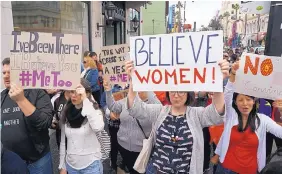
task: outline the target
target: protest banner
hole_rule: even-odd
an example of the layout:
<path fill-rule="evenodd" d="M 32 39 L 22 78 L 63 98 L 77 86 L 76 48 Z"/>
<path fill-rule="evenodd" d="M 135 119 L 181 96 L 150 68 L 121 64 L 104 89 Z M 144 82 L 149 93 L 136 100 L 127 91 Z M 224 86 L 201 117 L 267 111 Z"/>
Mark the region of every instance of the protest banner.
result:
<path fill-rule="evenodd" d="M 18 83 L 25 89 L 31 88 L 54 89 L 74 89 L 80 82 L 82 47 L 82 36 L 80 35 L 65 34 L 59 33 L 50 33 L 28 32 L 14 32 L 12 34 L 12 45 L 10 51 L 11 81 Z"/>
<path fill-rule="evenodd" d="M 260 98 L 269 99 L 282 99 L 282 62 L 281 57 L 276 57 L 246 53 L 244 53 L 241 57 L 239 70 L 236 72 L 235 91 L 239 93 Z"/>
<path fill-rule="evenodd" d="M 100 62 L 102 63 L 103 67 L 103 78 L 107 80 L 110 84 L 119 84 L 120 86 L 124 86 L 129 83 L 129 79 L 128 76 L 125 71 L 124 64 L 126 60 L 129 60 L 129 48 L 128 44 L 123 44 L 119 45 L 115 45 L 102 47 L 100 55 Z"/>
<path fill-rule="evenodd" d="M 113 93 L 114 100 L 117 101 L 124 99 L 127 95 L 128 94 L 128 90 L 121 90 L 123 91 L 119 91 L 115 93 Z"/>
<path fill-rule="evenodd" d="M 223 58 L 223 43 L 222 41 L 223 35 L 222 31 L 206 31 L 204 32 L 194 32 L 170 34 L 166 34 L 150 36 L 139 36 L 130 38 L 130 57 L 134 62 L 135 70 L 132 76 L 133 87 L 134 91 L 202 91 L 223 92 L 223 77 L 217 62 Z"/>
<path fill-rule="evenodd" d="M 244 14 L 259 14 L 261 15 L 266 14 L 270 12 L 271 1 L 241 1 L 240 6 L 240 12 Z"/>

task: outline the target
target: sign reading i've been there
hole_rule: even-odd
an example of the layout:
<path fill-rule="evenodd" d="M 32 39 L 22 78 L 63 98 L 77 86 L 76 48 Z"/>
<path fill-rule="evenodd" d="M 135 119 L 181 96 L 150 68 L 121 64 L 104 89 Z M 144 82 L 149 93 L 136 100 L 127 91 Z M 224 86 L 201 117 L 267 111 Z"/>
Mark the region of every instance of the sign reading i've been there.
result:
<path fill-rule="evenodd" d="M 79 35 L 56 33 L 22 32 L 13 31 L 12 34 L 12 43 L 10 51 L 11 55 L 10 57 L 11 61 L 11 82 L 19 83 L 24 89 L 32 88 L 53 89 L 75 89 L 80 82 L 82 47 L 82 36 Z"/>

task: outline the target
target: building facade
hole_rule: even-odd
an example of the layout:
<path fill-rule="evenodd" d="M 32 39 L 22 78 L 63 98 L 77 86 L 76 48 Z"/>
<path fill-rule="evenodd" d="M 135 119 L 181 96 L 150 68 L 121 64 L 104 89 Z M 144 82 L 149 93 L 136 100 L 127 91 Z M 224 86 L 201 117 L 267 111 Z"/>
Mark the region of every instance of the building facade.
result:
<path fill-rule="evenodd" d="M 132 9 L 140 11 L 140 7 L 147 3 L 146 1 L 68 1 L 17 1 L 7 2 L 1 1 L 1 28 L 2 26 L 1 35 L 1 41 L 3 44 L 3 38 L 9 41 L 11 35 L 11 31 L 26 31 L 30 32 L 34 31 L 51 33 L 56 32 L 68 34 L 81 34 L 83 37 L 82 41 L 83 51 L 91 50 L 99 53 L 103 46 L 114 45 L 129 43 L 130 32 L 131 22 L 130 12 Z M 108 16 L 106 11 L 109 3 L 113 4 L 113 17 L 110 23 L 107 18 Z M 1 55 L 2 59 L 9 56 L 9 46 L 3 47 L 1 46 L 2 50 L 5 49 L 5 53 Z M 5 45 L 11 45 L 6 43 Z"/>
<path fill-rule="evenodd" d="M 167 25 L 167 21 L 166 17 L 168 14 L 168 1 L 152 1 L 150 5 L 146 7 L 141 7 L 141 12 L 140 17 L 141 15 L 141 24 L 140 29 L 141 27 L 141 35 L 147 35 L 164 34 L 166 33 Z"/>
<path fill-rule="evenodd" d="M 254 14 L 244 14 L 240 12 L 240 9 L 237 10 L 231 7 L 237 4 L 240 5 L 240 2 L 236 1 L 223 1 L 222 4 L 220 11 L 220 15 L 222 16 L 221 21 L 223 28 L 225 40 L 227 45 L 230 45 L 234 36 L 234 31 L 239 40 L 239 42 L 243 44 L 245 46 L 252 46 L 263 45 L 263 44 L 267 30 L 269 14 L 260 15 Z"/>

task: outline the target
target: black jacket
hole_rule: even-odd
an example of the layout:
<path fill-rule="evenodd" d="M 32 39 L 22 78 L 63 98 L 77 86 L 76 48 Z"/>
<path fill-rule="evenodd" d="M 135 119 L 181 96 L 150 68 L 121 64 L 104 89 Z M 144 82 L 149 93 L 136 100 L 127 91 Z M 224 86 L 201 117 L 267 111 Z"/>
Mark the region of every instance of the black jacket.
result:
<path fill-rule="evenodd" d="M 34 146 L 37 155 L 39 160 L 43 156 L 50 151 L 49 142 L 49 129 L 52 123 L 53 114 L 52 105 L 50 99 L 48 95 L 44 90 L 38 89 L 28 89 L 23 91 L 25 96 L 36 108 L 35 112 L 31 115 L 27 117 L 23 115 L 25 122 L 27 128 L 28 135 Z M 1 92 L 1 107 L 3 104 L 4 101 L 5 103 L 5 97 L 9 97 L 7 88 L 5 90 Z"/>

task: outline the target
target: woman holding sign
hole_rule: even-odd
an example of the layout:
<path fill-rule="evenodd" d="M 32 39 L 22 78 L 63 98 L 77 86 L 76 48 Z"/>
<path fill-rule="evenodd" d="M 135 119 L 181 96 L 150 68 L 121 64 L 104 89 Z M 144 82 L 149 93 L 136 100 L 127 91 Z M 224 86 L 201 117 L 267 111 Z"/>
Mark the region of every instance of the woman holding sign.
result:
<path fill-rule="evenodd" d="M 224 96 L 226 104 L 226 111 L 227 117 L 223 134 L 217 147 L 216 152 L 220 157 L 220 164 L 218 165 L 216 173 L 219 174 L 225 173 L 234 174 L 238 173 L 241 174 L 255 174 L 260 171 L 265 167 L 266 159 L 266 131 L 278 137 L 282 138 L 282 127 L 276 123 L 267 116 L 263 114 L 258 113 L 257 108 L 258 101 L 253 97 L 241 94 L 234 93 L 234 85 L 236 72 L 240 66 L 238 61 L 232 65 L 231 74 L 225 90 Z M 282 100 L 277 100 L 272 104 L 282 113 Z"/>
<path fill-rule="evenodd" d="M 149 121 L 153 126 L 152 131 L 149 138 L 144 141 L 142 150 L 135 163 L 134 169 L 141 173 L 153 174 L 162 173 L 172 173 L 199 174 L 200 171 L 203 171 L 204 153 L 204 147 L 203 133 L 202 128 L 222 124 L 225 116 L 225 106 L 223 93 L 214 93 L 214 96 L 212 104 L 206 107 L 191 107 L 194 100 L 194 92 L 181 92 L 171 91 L 166 93 L 171 106 L 153 105 L 147 104 L 141 101 L 134 91 L 132 85 L 130 85 L 126 106 L 129 112 L 129 115 L 143 121 Z M 228 76 L 229 72 L 229 64 L 226 60 L 222 60 L 219 64 L 224 78 Z M 125 65 L 128 75 L 131 75 L 133 71 L 133 61 L 128 61 Z"/>
<path fill-rule="evenodd" d="M 97 133 L 101 132 L 104 128 L 104 124 L 102 112 L 93 107 L 98 104 L 92 100 L 91 91 L 91 87 L 88 81 L 82 78 L 81 83 L 76 90 L 70 92 L 71 94 L 71 99 L 67 103 L 63 112 L 61 119 L 62 126 L 61 127 L 60 159 L 59 169 L 61 169 L 62 174 L 65 168 L 69 174 L 75 174 L 79 173 L 84 174 L 103 174 L 103 168 L 101 160 L 102 156 L 101 149 L 101 145 L 97 135 Z M 66 148 L 65 143 L 67 143 L 67 151 Z M 65 141 L 67 138 L 67 142 Z"/>

